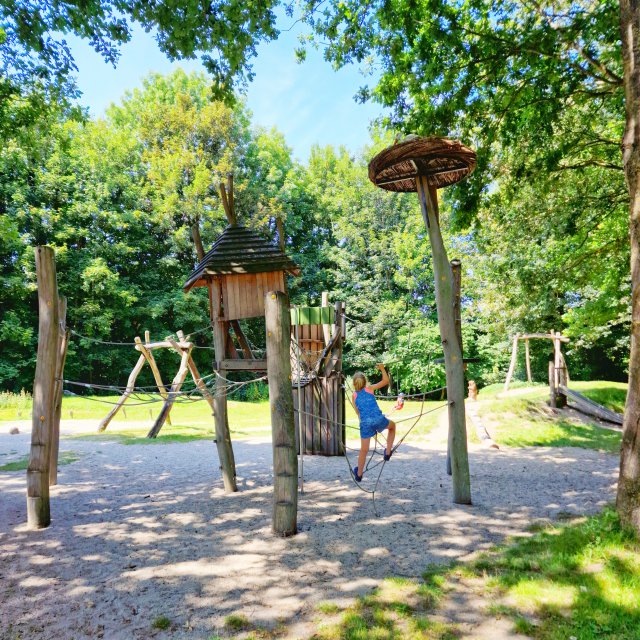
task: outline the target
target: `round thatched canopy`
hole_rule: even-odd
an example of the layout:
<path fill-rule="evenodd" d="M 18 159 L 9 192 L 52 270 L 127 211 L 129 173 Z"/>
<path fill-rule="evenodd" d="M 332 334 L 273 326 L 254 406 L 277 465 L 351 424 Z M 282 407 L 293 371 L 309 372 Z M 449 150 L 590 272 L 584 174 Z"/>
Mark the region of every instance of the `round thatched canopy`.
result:
<path fill-rule="evenodd" d="M 368 171 L 369 179 L 377 186 L 387 190 L 399 192 L 415 192 L 417 188 L 415 178 L 420 175 L 426 176 L 429 184 L 439 188 L 449 186 L 463 179 L 476 168 L 476 153 L 458 141 L 437 137 L 426 137 L 410 136 L 382 151 L 370 161 Z"/>

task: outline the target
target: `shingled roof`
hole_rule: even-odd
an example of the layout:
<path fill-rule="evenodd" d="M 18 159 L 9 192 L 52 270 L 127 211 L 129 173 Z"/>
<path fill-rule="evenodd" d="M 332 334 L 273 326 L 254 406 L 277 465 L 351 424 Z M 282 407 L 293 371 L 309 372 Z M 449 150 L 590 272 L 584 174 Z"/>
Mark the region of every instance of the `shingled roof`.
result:
<path fill-rule="evenodd" d="M 297 275 L 300 271 L 298 266 L 275 244 L 247 228 L 240 225 L 228 225 L 222 234 L 190 275 L 183 288 L 186 292 L 197 286 L 204 286 L 207 277 L 222 275 L 245 274 L 284 271 Z"/>

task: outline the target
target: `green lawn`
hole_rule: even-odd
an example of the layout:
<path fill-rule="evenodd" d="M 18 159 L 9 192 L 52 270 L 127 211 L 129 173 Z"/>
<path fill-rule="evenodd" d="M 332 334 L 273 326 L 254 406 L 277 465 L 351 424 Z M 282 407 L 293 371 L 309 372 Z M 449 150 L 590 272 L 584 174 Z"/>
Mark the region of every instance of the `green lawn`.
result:
<path fill-rule="evenodd" d="M 215 435 L 213 418 L 208 404 L 203 401 L 174 404 L 171 414 L 172 425 L 165 424 L 157 438 L 151 441 L 144 437 L 162 407 L 162 403 L 144 404 L 132 398 L 119 412 L 102 435 L 91 430 L 73 437 L 86 437 L 100 439 L 118 439 L 127 444 L 144 442 L 149 443 L 184 442 L 200 439 L 212 439 Z M 244 402 L 228 400 L 230 432 L 235 439 L 270 436 L 270 414 L 268 401 Z M 421 402 L 407 401 L 403 409 L 392 413 L 390 417 L 398 422 L 398 433 L 402 436 L 413 424 L 421 411 L 429 412 L 422 416 L 411 433 L 412 438 L 423 436 L 435 427 L 439 416 L 445 410 L 443 401 L 426 401 L 423 408 Z M 99 423 L 107 414 L 119 396 L 82 397 L 78 396 L 72 397 L 64 396 L 62 408 L 62 420 L 94 420 L 96 429 Z M 6 421 L 30 418 L 31 407 L 4 406 L 0 410 L 0 421 Z M 347 399 L 346 416 L 348 438 L 357 438 L 357 417 Z M 396 402 L 381 400 L 379 404 L 385 413 L 390 412 Z M 132 423 L 132 428 L 126 428 L 127 423 Z"/>
<path fill-rule="evenodd" d="M 480 391 L 478 411 L 494 439 L 499 444 L 515 447 L 530 446 L 569 446 L 600 450 L 617 453 L 620 446 L 620 432 L 605 429 L 562 413 L 556 413 L 547 406 L 548 388 L 542 385 L 535 385 L 529 393 L 498 398 L 498 394 L 502 391 L 502 385 L 493 385 Z M 596 381 L 597 382 L 572 382 L 571 387 L 591 398 L 613 409 L 624 403 L 626 388 L 625 384 Z"/>
<path fill-rule="evenodd" d="M 17 459 L 0 465 L 0 472 L 9 472 L 27 470 L 30 456 L 26 455 Z M 80 459 L 80 454 L 72 451 L 63 451 L 59 453 L 58 466 L 70 464 Z"/>

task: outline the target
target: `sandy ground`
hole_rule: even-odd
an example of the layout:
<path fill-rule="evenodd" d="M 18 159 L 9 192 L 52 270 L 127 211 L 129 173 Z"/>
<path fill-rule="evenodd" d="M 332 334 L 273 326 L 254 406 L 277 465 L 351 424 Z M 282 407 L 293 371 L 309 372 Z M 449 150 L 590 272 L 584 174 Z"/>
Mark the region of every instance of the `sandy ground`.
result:
<path fill-rule="evenodd" d="M 407 442 L 385 468 L 376 502 L 380 518 L 375 515 L 370 497 L 353 485 L 344 458 L 305 458 L 305 492 L 299 499 L 299 535 L 279 540 L 271 534 L 271 444 L 264 439 L 234 443 L 240 492 L 224 495 L 214 443 L 203 441 L 181 444 L 127 446 L 112 442 L 63 439 L 60 449 L 80 453 L 81 460 L 60 468 L 58 485 L 51 490 L 52 526 L 42 531 L 28 531 L 25 526 L 25 472 L 0 473 L 0 639 L 169 638 L 204 639 L 224 634 L 224 618 L 239 613 L 268 628 L 286 624 L 289 638 L 311 636 L 318 602 L 333 601 L 344 605 L 357 595 L 368 592 L 387 576 L 419 577 L 426 565 L 463 557 L 525 531 L 532 520 L 595 512 L 614 498 L 618 457 L 586 450 L 534 448 L 496 451 L 470 447 L 473 507 L 453 506 L 441 432 L 428 443 Z M 9 435 L 5 424 L 0 432 L 0 454 L 23 455 L 29 451 L 29 434 Z M 169 631 L 154 630 L 151 623 L 161 615 L 173 621 Z"/>

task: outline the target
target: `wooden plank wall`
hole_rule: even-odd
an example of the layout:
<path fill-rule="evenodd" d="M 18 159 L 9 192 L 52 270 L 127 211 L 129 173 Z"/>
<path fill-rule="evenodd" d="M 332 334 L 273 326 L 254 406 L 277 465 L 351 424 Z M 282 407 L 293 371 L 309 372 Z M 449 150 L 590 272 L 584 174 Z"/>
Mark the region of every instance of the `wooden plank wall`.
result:
<path fill-rule="evenodd" d="M 230 275 L 221 277 L 223 290 L 223 297 L 226 320 L 231 320 L 264 316 L 264 295 L 270 291 L 286 291 L 285 273 L 281 271 L 253 274 L 242 274 Z"/>
<path fill-rule="evenodd" d="M 311 455 L 342 455 L 342 443 L 344 439 L 344 392 L 341 381 L 341 344 L 340 347 L 340 359 L 331 375 L 327 377 L 318 377 L 315 382 L 310 382 L 302 387 L 301 393 L 303 406 L 302 425 L 304 444 L 304 453 Z M 303 361 L 309 369 L 313 369 L 325 346 L 322 325 L 297 325 L 298 336 L 303 352 Z M 293 390 L 294 407 L 297 413 L 298 405 L 298 390 L 295 386 Z M 298 451 L 300 450 L 298 422 L 296 413 L 296 440 Z M 293 373 L 297 374 L 295 357 L 292 356 Z M 292 325 L 292 335 L 296 336 L 296 326 Z"/>

